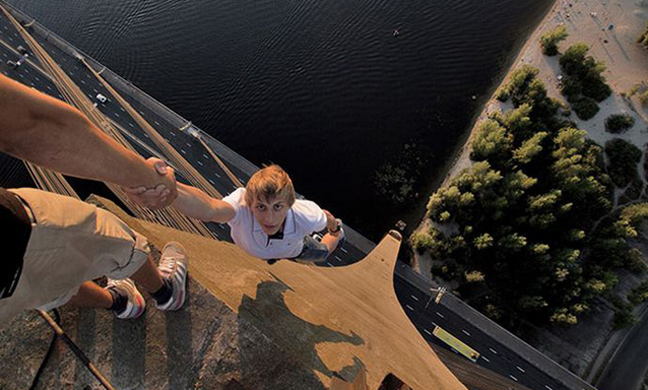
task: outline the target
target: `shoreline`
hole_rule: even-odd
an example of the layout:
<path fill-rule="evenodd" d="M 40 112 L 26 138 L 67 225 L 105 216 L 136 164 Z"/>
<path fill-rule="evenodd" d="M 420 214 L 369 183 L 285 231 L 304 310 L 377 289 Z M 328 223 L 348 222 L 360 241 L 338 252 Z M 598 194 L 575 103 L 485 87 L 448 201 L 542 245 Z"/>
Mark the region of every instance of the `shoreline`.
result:
<path fill-rule="evenodd" d="M 557 85 L 557 76 L 561 73 L 558 61 L 559 56 L 547 57 L 541 53 L 539 39 L 542 34 L 562 24 L 567 27 L 568 38 L 558 45 L 561 53 L 574 43 L 583 42 L 590 47 L 589 55 L 606 64 L 607 68 L 603 75 L 613 91 L 613 95 L 599 104 L 600 110 L 592 119 L 585 121 L 579 120 L 573 113 L 571 117 L 579 129 L 587 130 L 587 137 L 601 145 L 613 138 L 622 138 L 645 151 L 648 138 L 648 110 L 642 107 L 637 97 L 624 97 L 634 85 L 648 80 L 648 53 L 635 41 L 644 30 L 648 19 L 648 0 L 557 0 L 526 41 L 503 77 L 496 84 L 492 94 L 474 120 L 471 129 L 447 166 L 443 177 L 435 191 L 448 186 L 451 180 L 462 170 L 470 166 L 470 144 L 476 134 L 478 124 L 493 111 L 511 108 L 510 104 L 502 103 L 495 99 L 497 90 L 509 80 L 512 73 L 523 65 L 530 65 L 540 70 L 538 77 L 545 85 L 550 96 L 566 102 Z M 580 324 L 562 331 L 550 328 L 539 331 L 541 335 L 534 343 L 535 347 L 577 374 L 593 379 L 598 371 L 606 367 L 601 356 L 620 341 L 619 333 L 612 330 L 609 323 L 601 320 L 597 322 L 596 315 L 592 313 L 582 318 Z M 636 123 L 626 134 L 609 134 L 604 129 L 604 121 L 609 115 L 625 111 L 635 117 Z M 435 280 L 430 271 L 432 262 L 427 255 L 413 253 L 413 268 L 427 278 Z M 613 292 L 624 296 L 638 282 L 631 277 L 620 280 Z M 413 231 L 417 232 L 429 229 L 430 221 L 424 214 L 419 224 Z M 642 166 L 645 155 L 639 165 L 640 175 L 645 174 Z M 612 310 L 608 308 L 603 317 L 611 316 Z M 436 280 L 438 284 L 448 285 L 447 281 Z"/>

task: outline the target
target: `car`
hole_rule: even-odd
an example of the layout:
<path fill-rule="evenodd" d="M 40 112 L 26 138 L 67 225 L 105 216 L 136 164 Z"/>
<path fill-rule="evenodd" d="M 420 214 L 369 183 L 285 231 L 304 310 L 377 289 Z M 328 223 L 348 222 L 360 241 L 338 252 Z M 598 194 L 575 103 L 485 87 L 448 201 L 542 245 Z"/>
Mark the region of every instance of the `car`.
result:
<path fill-rule="evenodd" d="M 13 69 L 15 69 L 19 66 L 13 61 L 9 60 L 5 63 Z"/>
<path fill-rule="evenodd" d="M 106 103 L 107 102 L 107 98 L 103 95 L 101 94 L 97 94 L 96 97 L 97 100 L 102 103 Z"/>

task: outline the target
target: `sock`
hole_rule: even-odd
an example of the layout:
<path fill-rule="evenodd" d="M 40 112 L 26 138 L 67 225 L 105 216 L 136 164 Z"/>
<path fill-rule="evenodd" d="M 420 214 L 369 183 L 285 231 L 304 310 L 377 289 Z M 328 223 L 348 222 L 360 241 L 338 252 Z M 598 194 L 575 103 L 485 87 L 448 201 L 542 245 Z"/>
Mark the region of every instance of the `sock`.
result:
<path fill-rule="evenodd" d="M 106 310 L 114 311 L 119 314 L 125 310 L 127 306 L 128 300 L 127 296 L 120 293 L 117 289 L 113 288 L 109 288 L 108 291 L 111 295 L 113 299 L 113 303 L 111 307 Z"/>
<path fill-rule="evenodd" d="M 159 306 L 169 301 L 172 296 L 173 290 L 173 286 L 171 282 L 168 278 L 162 278 L 163 283 L 162 287 L 157 291 L 150 294 Z"/>

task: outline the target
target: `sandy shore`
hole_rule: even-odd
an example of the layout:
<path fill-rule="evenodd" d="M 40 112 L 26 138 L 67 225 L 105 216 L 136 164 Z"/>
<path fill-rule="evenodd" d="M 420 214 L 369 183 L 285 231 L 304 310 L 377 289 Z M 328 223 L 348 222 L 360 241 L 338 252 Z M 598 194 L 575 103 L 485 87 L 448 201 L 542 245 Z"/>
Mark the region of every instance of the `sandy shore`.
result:
<path fill-rule="evenodd" d="M 644 151 L 648 140 L 648 110 L 642 108 L 636 96 L 625 100 L 621 93 L 628 94 L 635 85 L 648 81 L 648 53 L 635 41 L 644 31 L 648 17 L 648 0 L 557 0 L 553 7 L 527 41 L 504 79 L 505 84 L 513 71 L 526 64 L 532 65 L 540 70 L 539 78 L 543 81 L 551 96 L 565 101 L 558 89 L 557 81 L 560 74 L 559 56 L 549 57 L 542 54 L 539 44 L 540 35 L 562 24 L 566 26 L 569 37 L 558 46 L 564 52 L 572 43 L 583 42 L 590 47 L 590 55 L 606 64 L 607 68 L 603 75 L 614 91 L 613 95 L 601 103 L 599 114 L 587 121 L 581 121 L 573 113 L 571 119 L 577 123 L 579 128 L 587 131 L 588 137 L 602 145 L 608 140 L 617 137 L 624 138 Z M 567 341 L 562 334 L 539 348 L 579 375 L 589 374 L 596 370 L 593 363 L 611 336 L 610 329 L 594 329 L 583 332 L 587 335 L 579 338 L 576 343 Z M 493 111 L 509 109 L 510 105 L 500 103 L 492 96 L 483 109 L 466 143 L 445 177 L 442 186 L 446 186 L 452 178 L 471 164 L 469 158 L 469 146 L 478 124 Z M 604 131 L 604 119 L 614 113 L 629 113 L 636 118 L 635 126 L 622 135 L 613 135 Z M 414 267 L 428 278 L 433 278 L 430 272 L 431 264 L 427 256 L 415 256 Z M 416 231 L 429 229 L 429 219 L 425 218 Z M 640 164 L 640 172 L 643 178 L 643 158 Z"/>

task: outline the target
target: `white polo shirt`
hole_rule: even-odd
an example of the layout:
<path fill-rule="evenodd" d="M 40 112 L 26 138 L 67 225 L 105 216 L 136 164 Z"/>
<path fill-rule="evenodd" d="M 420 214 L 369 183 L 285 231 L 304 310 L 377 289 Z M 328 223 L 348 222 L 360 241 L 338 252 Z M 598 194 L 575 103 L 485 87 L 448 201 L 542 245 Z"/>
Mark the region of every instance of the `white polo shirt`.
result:
<path fill-rule="evenodd" d="M 292 258 L 300 254 L 303 248 L 303 241 L 304 237 L 315 232 L 323 230 L 326 226 L 327 220 L 326 216 L 320 207 L 315 202 L 297 199 L 287 214 L 283 232 L 283 239 L 268 239 L 268 235 L 264 233 L 261 226 L 254 216 L 251 209 L 245 202 L 245 188 L 239 188 L 222 200 L 232 205 L 235 211 L 235 215 L 228 223 L 231 229 L 231 236 L 234 242 L 242 249 L 254 256 L 264 259 L 271 259 Z"/>

